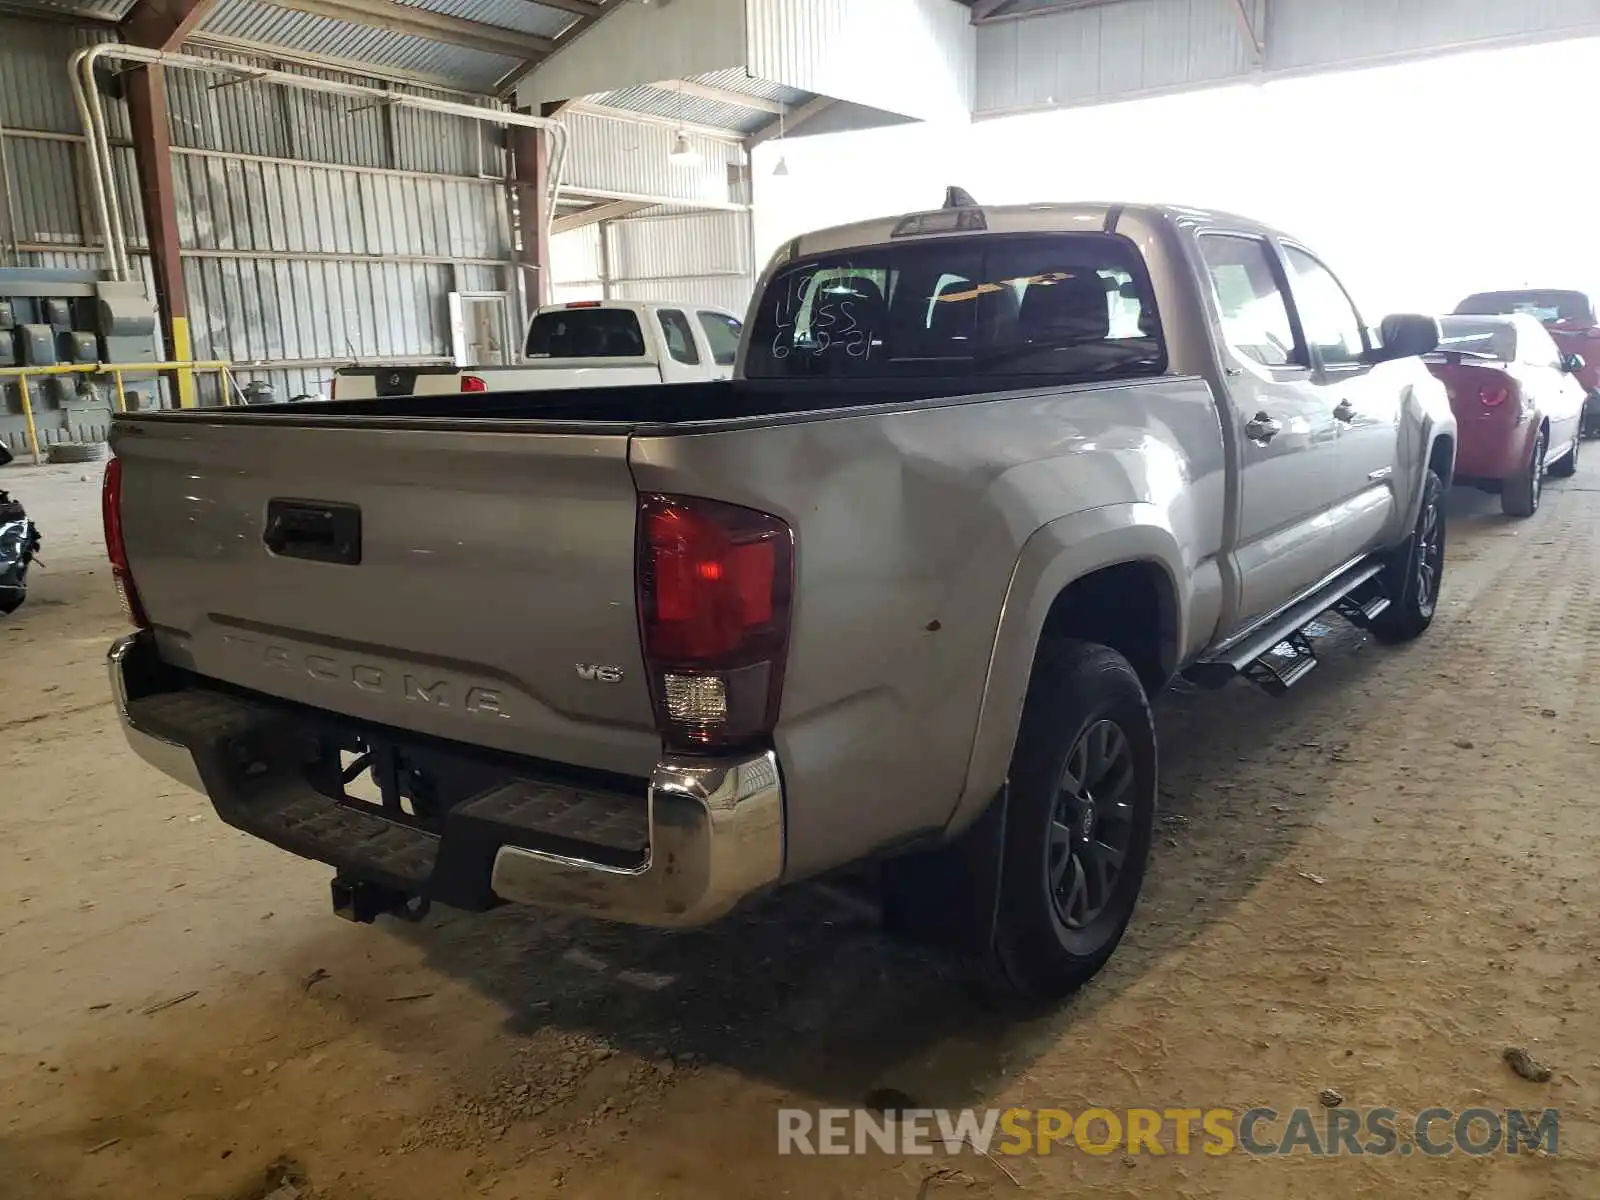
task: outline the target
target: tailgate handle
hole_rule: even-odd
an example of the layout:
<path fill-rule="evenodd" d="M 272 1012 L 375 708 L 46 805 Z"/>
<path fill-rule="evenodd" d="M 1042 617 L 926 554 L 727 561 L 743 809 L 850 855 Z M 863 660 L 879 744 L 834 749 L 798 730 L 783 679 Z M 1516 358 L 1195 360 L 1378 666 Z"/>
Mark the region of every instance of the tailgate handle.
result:
<path fill-rule="evenodd" d="M 263 542 L 274 555 L 324 562 L 355 565 L 361 562 L 361 512 L 356 505 L 282 499 L 269 500 Z"/>

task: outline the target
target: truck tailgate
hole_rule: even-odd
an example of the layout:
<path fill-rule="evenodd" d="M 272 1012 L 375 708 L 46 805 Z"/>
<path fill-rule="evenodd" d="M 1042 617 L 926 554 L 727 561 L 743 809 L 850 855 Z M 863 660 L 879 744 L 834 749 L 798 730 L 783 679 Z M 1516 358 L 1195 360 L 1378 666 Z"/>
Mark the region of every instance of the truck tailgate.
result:
<path fill-rule="evenodd" d="M 659 754 L 635 615 L 634 554 L 636 495 L 627 460 L 628 433 L 383 427 L 335 418 L 322 422 L 265 418 L 246 422 L 124 421 L 112 437 L 122 468 L 124 529 L 134 581 L 166 661 L 206 676 L 363 720 L 568 763 L 646 775 Z"/>

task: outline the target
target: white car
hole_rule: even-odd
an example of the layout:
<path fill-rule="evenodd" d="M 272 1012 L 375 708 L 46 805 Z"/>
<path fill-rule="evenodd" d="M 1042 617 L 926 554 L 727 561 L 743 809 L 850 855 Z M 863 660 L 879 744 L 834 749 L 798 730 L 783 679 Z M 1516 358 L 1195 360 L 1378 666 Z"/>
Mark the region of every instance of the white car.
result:
<path fill-rule="evenodd" d="M 505 366 L 366 365 L 340 369 L 335 376 L 334 397 L 341 400 L 495 392 L 509 392 L 720 380 L 731 378 L 742 328 L 741 319 L 720 308 L 667 301 L 584 301 L 540 308 L 530 319 L 520 362 Z"/>

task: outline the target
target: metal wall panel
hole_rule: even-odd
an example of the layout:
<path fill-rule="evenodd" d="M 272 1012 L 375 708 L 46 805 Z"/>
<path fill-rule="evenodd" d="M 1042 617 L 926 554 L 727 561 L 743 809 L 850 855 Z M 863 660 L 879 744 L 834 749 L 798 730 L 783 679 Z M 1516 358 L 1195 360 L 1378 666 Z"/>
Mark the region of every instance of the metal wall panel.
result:
<path fill-rule="evenodd" d="M 750 296 L 754 274 L 748 214 L 734 212 L 668 216 L 623 220 L 609 224 L 607 236 L 611 296 L 618 299 L 663 300 L 719 307 L 742 314 Z"/>
<path fill-rule="evenodd" d="M 1243 75 L 1251 68 L 1251 55 L 1230 0 L 1126 0 L 1116 3 L 979 26 L 977 44 L 977 112 L 989 114 L 1074 105 L 1104 99 L 1213 83 Z"/>
<path fill-rule="evenodd" d="M 638 196 L 715 204 L 730 204 L 728 167 L 743 160 L 743 149 L 736 144 L 692 135 L 688 138 L 702 159 L 695 167 L 674 166 L 668 159 L 675 133 L 669 126 L 631 122 L 581 112 L 564 114 L 561 119 L 570 132 L 570 144 L 563 181 L 565 187 L 606 195 Z"/>
<path fill-rule="evenodd" d="M 752 292 L 753 280 L 748 277 L 721 277 L 662 281 L 618 281 L 612 286 L 611 298 L 626 300 L 680 302 L 688 306 L 705 306 L 723 309 L 743 318 Z"/>
<path fill-rule="evenodd" d="M 610 263 L 602 263 L 600 224 L 585 226 L 551 239 L 552 297 L 557 304 L 602 298 L 669 301 L 719 307 L 742 315 L 750 297 L 755 275 L 748 214 L 741 212 L 704 212 L 628 219 L 606 223 L 604 240 Z"/>
<path fill-rule="evenodd" d="M 1433 0 L 1429 3 L 1401 3 L 1396 0 L 1353 0 L 1336 6 L 1303 0 L 1279 0 L 1270 6 L 1267 30 L 1267 69 L 1293 71 L 1367 63 L 1453 49 L 1517 41 L 1544 40 L 1600 31 L 1600 4 L 1595 0 L 1523 0 L 1519 3 L 1491 3 L 1486 0 Z"/>
<path fill-rule="evenodd" d="M 744 213 L 714 213 L 654 218 L 620 220 L 610 225 L 608 238 L 613 272 L 618 280 L 676 277 L 689 278 L 751 273 L 750 221 Z"/>
<path fill-rule="evenodd" d="M 511 256 L 502 184 L 487 181 L 382 172 L 356 172 L 330 167 L 194 154 L 175 155 L 174 174 L 181 246 L 186 250 L 305 256 L 362 256 L 505 261 Z"/>
<path fill-rule="evenodd" d="M 747 66 L 752 75 L 795 88 L 920 119 L 965 119 L 971 112 L 974 97 L 975 43 L 969 8 L 952 0 L 747 0 L 748 44 Z"/>
<path fill-rule="evenodd" d="M 1465 49 L 1600 34 L 1600 0 L 1540 0 L 1514 5 L 1481 0 L 1431 0 L 1427 3 L 1401 3 L 1397 0 L 1360 0 L 1338 5 L 1318 0 L 1249 0 L 1255 30 L 1266 46 L 1259 65 L 1230 0 L 1117 0 L 1111 3 L 983 24 L 978 28 L 976 114 L 986 116 L 1129 99 L 1252 78 L 1356 67 Z"/>
<path fill-rule="evenodd" d="M 540 103 L 590 95 L 662 80 L 693 77 L 746 64 L 745 0 L 674 0 L 666 4 L 616 3 L 606 17 L 560 53 L 550 56 L 517 84 L 517 104 L 536 108 Z"/>
<path fill-rule="evenodd" d="M 85 243 L 81 220 L 78 163 L 81 145 L 74 142 L 8 137 L 5 146 L 13 189 L 12 204 L 17 216 L 16 237 L 22 243 L 80 245 Z"/>
<path fill-rule="evenodd" d="M 10 128 L 77 134 L 83 131 L 68 82 L 67 61 L 74 50 L 114 39 L 109 30 L 93 27 L 74 27 L 57 22 L 35 21 L 13 16 L 0 18 L 5 30 L 0 42 L 0 125 Z M 120 101 L 105 101 L 112 136 L 127 136 L 125 109 Z"/>
<path fill-rule="evenodd" d="M 602 280 L 603 268 L 600 257 L 600 225 L 596 223 L 553 236 L 550 240 L 550 268 L 552 283 L 557 298 L 563 303 L 562 289 L 577 284 L 598 286 Z M 571 297 L 577 299 L 588 297 Z"/>

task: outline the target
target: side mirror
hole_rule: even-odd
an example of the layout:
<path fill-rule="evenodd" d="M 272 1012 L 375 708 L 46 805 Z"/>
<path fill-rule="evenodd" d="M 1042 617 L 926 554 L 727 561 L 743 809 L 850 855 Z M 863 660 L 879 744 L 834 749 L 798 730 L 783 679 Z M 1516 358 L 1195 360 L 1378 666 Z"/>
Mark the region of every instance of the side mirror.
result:
<path fill-rule="evenodd" d="M 1382 343 L 1371 352 L 1370 361 L 1379 362 L 1429 354 L 1438 348 L 1440 332 L 1436 318 L 1421 314 L 1394 314 L 1384 318 L 1380 325 L 1379 338 Z"/>
<path fill-rule="evenodd" d="M 1584 369 L 1587 361 L 1580 355 L 1573 353 L 1563 355 L 1561 361 L 1562 369 L 1569 374 L 1576 374 Z"/>

